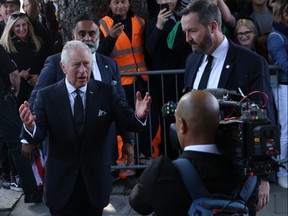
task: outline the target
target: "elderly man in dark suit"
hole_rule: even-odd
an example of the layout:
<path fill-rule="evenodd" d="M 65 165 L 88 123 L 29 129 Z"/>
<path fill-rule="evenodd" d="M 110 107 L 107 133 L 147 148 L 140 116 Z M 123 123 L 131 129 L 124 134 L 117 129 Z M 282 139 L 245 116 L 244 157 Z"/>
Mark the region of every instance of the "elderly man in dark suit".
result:
<path fill-rule="evenodd" d="M 28 142 L 34 145 L 41 142 L 48 134 L 49 142 L 48 155 L 45 170 L 44 196 L 46 204 L 49 208 L 52 215 L 75 215 L 79 216 L 102 215 L 103 209 L 109 202 L 109 196 L 111 192 L 111 178 L 110 171 L 111 163 L 110 156 L 113 148 L 109 140 L 111 124 L 115 121 L 124 128 L 134 131 L 140 130 L 144 127 L 151 102 L 148 92 L 142 100 L 140 92 L 136 92 L 136 105 L 135 112 L 121 99 L 114 87 L 105 83 L 90 79 L 92 64 L 92 55 L 90 49 L 83 43 L 79 41 L 70 41 L 64 47 L 61 56 L 61 66 L 66 78 L 46 88 L 39 90 L 34 107 L 34 116 L 31 112 L 27 101 L 19 107 L 20 117 L 24 124 L 22 135 Z"/>
<path fill-rule="evenodd" d="M 96 52 L 98 47 L 100 38 L 99 35 L 99 28 L 93 19 L 89 15 L 85 14 L 80 14 L 76 19 L 74 29 L 73 27 L 72 36 L 74 40 L 79 40 L 87 44 L 91 50 L 93 54 L 92 74 L 91 76 L 93 79 L 102 81 L 110 84 L 116 87 L 118 93 L 122 99 L 126 101 L 125 93 L 120 81 L 120 77 L 116 61 L 115 61 L 110 58 L 100 54 Z M 65 75 L 60 67 L 60 63 L 61 53 L 58 53 L 47 58 L 46 62 L 40 74 L 38 81 L 33 90 L 29 101 L 31 110 L 33 108 L 34 102 L 38 91 L 43 88 L 50 85 L 55 83 L 65 77 Z M 125 131 L 121 129 L 119 132 L 121 136 L 124 141 L 123 150 L 126 155 L 128 152 L 133 153 L 129 157 L 129 163 L 134 161 L 134 154 L 132 150 L 134 147 L 130 144 L 134 143 L 134 138 L 132 133 Z M 30 158 L 33 151 L 33 146 L 29 145 L 22 145 L 22 152 Z M 110 138 L 112 143 L 116 143 L 116 133 L 115 126 L 113 126 Z"/>
<path fill-rule="evenodd" d="M 179 157 L 188 159 L 191 162 L 203 181 L 210 194 L 223 194 L 230 195 L 237 187 L 243 178 L 233 166 L 231 161 L 226 157 L 219 153 L 218 149 L 215 143 L 215 135 L 219 125 L 220 115 L 219 104 L 215 97 L 209 92 L 202 90 L 187 92 L 180 100 L 175 113 L 177 133 L 181 148 L 185 151 Z M 142 174 L 137 185 L 133 189 L 130 195 L 130 204 L 134 210 L 143 215 L 151 214 L 153 211 L 156 216 L 186 216 L 188 212 L 192 199 L 183 181 L 176 168 L 166 156 L 161 156 L 154 161 L 151 166 L 147 167 Z M 256 213 L 257 187 L 247 203 L 252 216 Z"/>
<path fill-rule="evenodd" d="M 205 1 L 193 0 L 181 13 L 182 16 L 181 21 L 182 28 L 186 35 L 186 41 L 191 45 L 193 52 L 187 59 L 186 63 L 184 85 L 186 89 L 222 88 L 230 90 L 235 90 L 246 95 L 252 92 L 261 91 L 257 94 L 253 94 L 248 98 L 259 105 L 264 104 L 262 93 L 263 91 L 269 98 L 268 106 L 266 106 L 268 118 L 275 123 L 274 100 L 271 87 L 268 66 L 266 60 L 262 57 L 251 51 L 235 44 L 226 38 L 221 31 L 221 12 L 217 6 L 209 1 Z M 260 186 L 259 193 L 258 211 L 269 202 L 269 182 L 263 180 Z"/>

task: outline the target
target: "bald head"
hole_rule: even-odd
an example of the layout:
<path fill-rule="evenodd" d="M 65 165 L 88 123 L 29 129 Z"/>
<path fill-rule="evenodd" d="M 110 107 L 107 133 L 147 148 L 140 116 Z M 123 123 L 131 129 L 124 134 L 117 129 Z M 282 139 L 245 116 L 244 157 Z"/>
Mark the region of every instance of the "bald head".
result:
<path fill-rule="evenodd" d="M 210 92 L 198 90 L 189 92 L 182 97 L 178 103 L 177 108 L 175 115 L 176 119 L 177 134 L 182 148 L 188 145 L 195 144 L 208 144 L 215 143 L 215 134 L 219 124 L 220 118 L 220 111 L 219 104 L 217 100 Z"/>

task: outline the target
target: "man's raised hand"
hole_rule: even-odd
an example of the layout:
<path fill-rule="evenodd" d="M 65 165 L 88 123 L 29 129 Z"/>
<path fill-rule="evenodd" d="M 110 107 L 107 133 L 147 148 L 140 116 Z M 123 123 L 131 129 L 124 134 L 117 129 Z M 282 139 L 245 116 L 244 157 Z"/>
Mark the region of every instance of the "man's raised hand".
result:
<path fill-rule="evenodd" d="M 26 101 L 19 107 L 19 111 L 20 117 L 26 128 L 31 132 L 33 131 L 35 123 L 36 116 L 32 115 L 32 114 L 29 107 L 29 103 Z"/>

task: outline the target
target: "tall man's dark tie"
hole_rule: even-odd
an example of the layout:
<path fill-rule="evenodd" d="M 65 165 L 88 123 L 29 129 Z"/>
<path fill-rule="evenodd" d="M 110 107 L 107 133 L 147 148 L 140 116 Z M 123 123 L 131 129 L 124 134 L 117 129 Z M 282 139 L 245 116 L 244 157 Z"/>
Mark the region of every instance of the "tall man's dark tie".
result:
<path fill-rule="evenodd" d="M 84 130 L 84 109 L 82 99 L 80 94 L 80 90 L 78 89 L 76 89 L 75 92 L 77 94 L 74 100 L 74 119 L 77 132 L 78 136 L 81 137 L 82 137 Z"/>
<path fill-rule="evenodd" d="M 198 89 L 199 90 L 206 89 L 207 87 L 208 82 L 209 78 L 212 68 L 211 65 L 212 67 L 213 56 L 211 55 L 210 54 L 207 58 L 208 62 L 205 68 L 199 84 Z"/>

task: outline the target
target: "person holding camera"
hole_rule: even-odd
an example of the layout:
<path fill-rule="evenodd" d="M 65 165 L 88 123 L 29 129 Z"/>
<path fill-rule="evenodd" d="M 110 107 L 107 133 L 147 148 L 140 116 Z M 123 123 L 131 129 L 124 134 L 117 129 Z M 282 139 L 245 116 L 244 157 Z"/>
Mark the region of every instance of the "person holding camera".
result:
<path fill-rule="evenodd" d="M 186 93 L 179 101 L 175 113 L 177 135 L 183 152 L 179 157 L 188 159 L 197 171 L 210 194 L 223 194 L 230 195 L 237 187 L 243 179 L 237 170 L 233 168 L 232 161 L 220 153 L 215 142 L 215 137 L 220 121 L 220 110 L 218 101 L 212 94 L 204 90 L 199 90 Z M 137 185 L 133 189 L 129 198 L 130 204 L 133 209 L 140 214 L 144 215 L 151 214 L 153 211 L 156 215 L 175 216 L 186 216 L 192 200 L 188 191 L 180 175 L 175 167 L 167 156 L 161 156 L 154 161 L 142 174 Z M 257 190 L 257 186 L 247 203 L 249 209 L 250 215 L 256 215 Z"/>

